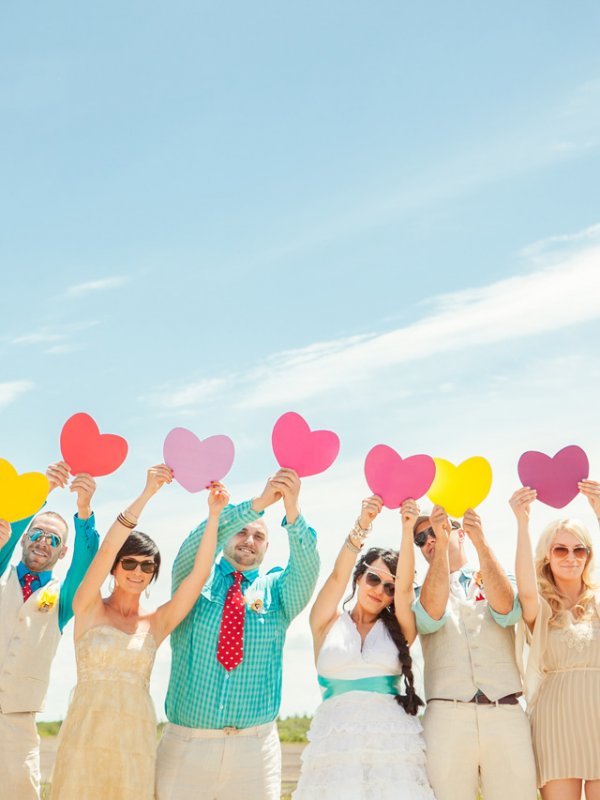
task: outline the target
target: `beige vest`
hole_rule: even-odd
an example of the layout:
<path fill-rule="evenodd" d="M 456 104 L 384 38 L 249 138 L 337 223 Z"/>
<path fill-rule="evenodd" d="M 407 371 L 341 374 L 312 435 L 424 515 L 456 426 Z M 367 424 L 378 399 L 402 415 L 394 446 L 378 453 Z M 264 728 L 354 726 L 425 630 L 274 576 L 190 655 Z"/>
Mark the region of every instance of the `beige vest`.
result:
<path fill-rule="evenodd" d="M 424 661 L 424 679 L 426 700 L 434 698 L 468 701 L 480 690 L 491 700 L 496 700 L 507 695 L 522 691 L 521 676 L 516 662 L 514 625 L 504 629 L 495 622 L 491 615 L 487 601 L 462 601 L 450 594 L 447 609 L 447 618 L 443 627 L 435 633 L 420 635 Z"/>
<path fill-rule="evenodd" d="M 58 580 L 52 579 L 42 588 L 37 590 L 24 603 L 21 585 L 15 568 L 11 567 L 0 579 L 0 709 L 1 713 L 34 712 L 42 710 L 48 686 L 51 665 L 61 636 L 58 623 L 58 596 L 60 585 Z M 57 594 L 57 599 L 52 608 L 46 611 L 40 610 L 38 603 L 43 590 Z"/>

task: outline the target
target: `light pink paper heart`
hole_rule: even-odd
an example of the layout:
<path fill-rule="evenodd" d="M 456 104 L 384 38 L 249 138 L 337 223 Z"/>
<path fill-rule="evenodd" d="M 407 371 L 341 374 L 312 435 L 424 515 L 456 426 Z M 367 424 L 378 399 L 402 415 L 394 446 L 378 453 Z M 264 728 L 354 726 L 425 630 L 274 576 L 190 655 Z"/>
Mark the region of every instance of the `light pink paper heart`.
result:
<path fill-rule="evenodd" d="M 209 437 L 202 441 L 190 430 L 183 428 L 175 428 L 166 436 L 163 447 L 164 462 L 173 470 L 175 480 L 189 492 L 198 492 L 209 487 L 211 482 L 222 480 L 230 470 L 234 460 L 235 451 L 233 441 L 225 435 L 217 435 Z"/>
<path fill-rule="evenodd" d="M 302 416 L 294 412 L 287 412 L 280 417 L 275 424 L 272 434 L 272 445 L 276 459 L 281 467 L 295 470 L 300 478 L 323 472 L 331 466 L 337 457 L 340 446 L 339 438 L 333 431 L 321 430 L 312 431 Z"/>
<path fill-rule="evenodd" d="M 578 482 L 587 478 L 589 474 L 589 460 L 583 449 L 575 445 L 570 445 L 560 450 L 552 457 L 538 451 L 528 451 L 522 454 L 518 463 L 518 470 L 519 478 L 524 486 L 528 486 L 537 491 L 537 499 L 553 508 L 561 508 L 567 505 L 578 493 Z"/>
<path fill-rule="evenodd" d="M 434 459 L 427 455 L 414 455 L 404 459 L 392 448 L 386 445 L 381 444 L 373 447 L 366 456 L 364 468 L 367 482 L 371 491 L 381 497 L 385 506 L 390 509 L 399 508 L 405 500 L 411 498 L 416 500 L 425 495 L 434 480 L 436 469 Z"/>

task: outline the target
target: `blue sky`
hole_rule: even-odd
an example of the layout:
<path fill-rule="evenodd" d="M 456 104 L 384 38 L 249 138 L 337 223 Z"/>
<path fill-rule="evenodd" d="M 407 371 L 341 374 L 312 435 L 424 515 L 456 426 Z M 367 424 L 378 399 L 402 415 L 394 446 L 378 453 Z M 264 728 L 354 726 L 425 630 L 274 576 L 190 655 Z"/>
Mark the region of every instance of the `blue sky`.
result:
<path fill-rule="evenodd" d="M 387 442 L 405 455 L 423 451 L 458 461 L 478 453 L 489 458 L 496 474 L 492 492 L 481 508 L 493 541 L 506 564 L 513 559 L 514 531 L 505 500 L 516 484 L 516 458 L 527 448 L 554 452 L 570 442 L 582 445 L 600 473 L 597 415 L 600 319 L 600 52 L 597 46 L 600 11 L 596 3 L 427 4 L 351 3 L 104 3 L 96 8 L 61 2 L 32 9 L 18 6 L 0 11 L 0 84 L 2 315 L 0 334 L 0 454 L 22 471 L 40 468 L 58 456 L 58 436 L 65 418 L 82 409 L 130 442 L 130 456 L 118 474 L 99 481 L 96 508 L 102 530 L 139 489 L 146 466 L 161 458 L 163 436 L 177 424 L 192 428 L 200 437 L 223 432 L 234 438 L 238 454 L 228 482 L 237 501 L 256 492 L 275 465 L 269 444 L 272 424 L 283 411 L 299 410 L 317 427 L 333 427 L 343 440 L 340 459 L 326 475 L 305 481 L 303 508 L 321 535 L 324 570 L 329 566 L 365 492 L 361 463 L 372 444 Z M 170 561 L 184 535 L 204 513 L 206 498 L 170 486 L 143 519 Z M 287 648 L 283 712 L 312 711 L 317 700 L 305 614 L 292 627 Z M 74 671 L 69 628 L 54 670 L 47 716 L 62 716 Z M 152 690 L 160 713 L 168 670 L 168 647 L 159 656 Z M 373 541 L 393 544 L 397 535 L 393 513 L 386 512 Z M 287 558 L 274 511 L 270 564 Z M 71 512 L 69 495 L 52 498 L 57 509 Z M 156 603 L 168 596 L 167 578 L 154 590 Z M 576 499 L 572 511 L 590 521 L 585 504 Z M 538 523 L 553 518 L 551 509 L 538 508 Z"/>

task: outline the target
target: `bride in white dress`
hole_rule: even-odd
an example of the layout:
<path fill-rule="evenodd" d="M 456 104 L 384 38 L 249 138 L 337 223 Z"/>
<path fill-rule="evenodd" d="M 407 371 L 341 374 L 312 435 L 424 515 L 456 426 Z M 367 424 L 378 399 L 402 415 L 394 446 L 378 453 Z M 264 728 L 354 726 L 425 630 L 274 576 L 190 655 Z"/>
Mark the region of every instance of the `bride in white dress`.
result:
<path fill-rule="evenodd" d="M 400 553 L 375 547 L 361 554 L 366 536 L 382 507 L 380 498 L 373 496 L 363 502 L 360 516 L 341 549 L 331 573 L 320 592 L 310 614 L 319 684 L 323 693 L 323 701 L 317 710 L 308 734 L 309 742 L 302 756 L 302 769 L 294 800 L 436 800 L 426 776 L 425 748 L 421 725 L 416 715 L 422 702 L 415 693 L 409 647 L 416 637 L 416 625 L 412 610 L 414 569 L 413 526 L 419 512 L 414 500 L 407 500 L 402 507 L 402 539 Z M 356 603 L 350 612 L 340 610 L 341 599 L 352 574 L 352 597 L 356 596 Z"/>

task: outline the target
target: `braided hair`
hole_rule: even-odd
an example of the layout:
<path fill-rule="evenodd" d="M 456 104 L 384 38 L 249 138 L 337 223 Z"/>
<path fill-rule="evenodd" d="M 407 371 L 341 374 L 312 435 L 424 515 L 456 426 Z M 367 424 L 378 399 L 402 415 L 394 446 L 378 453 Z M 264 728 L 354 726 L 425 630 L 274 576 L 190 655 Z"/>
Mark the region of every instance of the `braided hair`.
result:
<path fill-rule="evenodd" d="M 424 705 L 422 700 L 417 695 L 414 686 L 414 678 L 412 670 L 412 659 L 410 655 L 408 644 L 396 616 L 393 601 L 381 611 L 378 617 L 384 624 L 397 649 L 406 694 L 397 694 L 395 698 L 408 714 L 416 715 L 420 706 Z M 356 583 L 367 570 L 368 566 L 381 559 L 392 574 L 396 574 L 398 559 L 398 552 L 381 548 L 371 548 L 359 558 L 352 576 L 352 592 L 344 602 L 344 606 L 353 598 L 356 592 Z"/>

